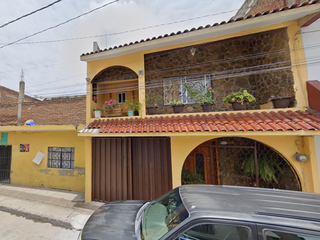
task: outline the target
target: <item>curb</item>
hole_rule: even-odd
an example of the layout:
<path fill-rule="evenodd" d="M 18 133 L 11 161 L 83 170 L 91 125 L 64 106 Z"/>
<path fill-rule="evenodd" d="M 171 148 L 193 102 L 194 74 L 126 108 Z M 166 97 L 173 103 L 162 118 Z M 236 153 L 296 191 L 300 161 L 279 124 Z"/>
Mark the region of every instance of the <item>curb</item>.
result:
<path fill-rule="evenodd" d="M 15 209 L 2 206 L 0 206 L 0 211 L 2 211 L 10 213 L 15 215 L 24 217 L 28 219 L 34 220 L 46 223 L 49 223 L 55 226 L 64 228 L 72 230 L 80 230 L 82 229 L 77 229 L 72 226 L 73 225 L 68 222 L 64 221 L 50 218 L 39 215 L 26 212 Z"/>

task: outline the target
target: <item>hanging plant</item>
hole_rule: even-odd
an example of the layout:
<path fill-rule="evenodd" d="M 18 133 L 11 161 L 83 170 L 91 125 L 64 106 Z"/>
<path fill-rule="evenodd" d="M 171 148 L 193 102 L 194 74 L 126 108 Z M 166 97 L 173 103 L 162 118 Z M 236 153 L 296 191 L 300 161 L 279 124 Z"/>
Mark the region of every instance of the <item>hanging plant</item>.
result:
<path fill-rule="evenodd" d="M 273 181 L 277 183 L 278 183 L 277 179 L 275 175 L 276 171 L 278 171 L 282 174 L 282 170 L 279 166 L 275 159 L 271 158 L 273 157 L 269 155 L 258 155 L 257 158 L 258 165 L 259 175 L 263 180 L 267 182 L 271 182 Z M 249 157 L 245 159 L 242 163 L 241 169 L 243 170 L 244 174 L 248 176 L 253 177 L 255 176 L 255 160 L 254 155 L 250 155 Z"/>

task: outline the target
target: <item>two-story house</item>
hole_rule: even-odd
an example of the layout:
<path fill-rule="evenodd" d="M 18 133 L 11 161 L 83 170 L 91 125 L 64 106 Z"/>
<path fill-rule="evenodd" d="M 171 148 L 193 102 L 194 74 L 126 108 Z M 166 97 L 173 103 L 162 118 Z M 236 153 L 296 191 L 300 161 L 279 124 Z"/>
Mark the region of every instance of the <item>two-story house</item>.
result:
<path fill-rule="evenodd" d="M 320 192 L 319 166 L 315 136 L 320 136 L 320 113 L 309 108 L 309 102 L 319 101 L 313 98 L 308 100 L 307 85 L 308 80 L 301 31 L 302 26 L 320 13 L 320 1 L 311 1 L 307 4 L 293 5 L 286 8 L 263 12 L 250 16 L 232 19 L 228 21 L 149 38 L 81 55 L 81 60 L 87 62 L 87 86 L 86 127 L 79 131 L 78 135 L 85 138 L 86 177 L 85 182 L 86 201 L 96 200 L 107 201 L 126 199 L 154 199 L 168 190 L 187 182 L 228 185 L 254 186 L 314 192 Z M 214 90 L 215 103 L 210 112 L 204 112 L 190 100 L 185 82 L 202 92 L 209 88 Z M 229 94 L 247 89 L 257 100 L 250 103 L 247 110 L 235 111 L 223 102 L 223 98 Z M 122 111 L 119 116 L 105 115 L 101 118 L 95 119 L 92 111 L 94 107 L 102 108 L 106 101 L 118 100 Z M 125 100 L 141 102 L 141 110 L 138 116 L 124 116 L 127 110 Z M 284 97 L 290 96 L 290 108 L 274 108 L 270 101 L 271 96 Z M 173 113 L 171 101 L 180 101 L 185 103 L 183 113 Z M 157 107 L 157 113 L 151 115 L 145 100 L 154 99 Z M 320 89 L 312 89 L 319 93 Z"/>

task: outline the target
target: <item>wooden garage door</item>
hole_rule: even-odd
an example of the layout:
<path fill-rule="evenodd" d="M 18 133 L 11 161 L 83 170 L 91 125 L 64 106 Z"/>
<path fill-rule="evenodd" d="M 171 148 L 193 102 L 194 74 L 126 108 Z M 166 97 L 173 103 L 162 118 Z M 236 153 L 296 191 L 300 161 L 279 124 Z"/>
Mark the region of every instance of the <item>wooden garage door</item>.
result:
<path fill-rule="evenodd" d="M 171 163 L 170 138 L 93 138 L 92 153 L 92 199 L 98 201 L 133 200 L 151 200 L 160 196 L 172 188 Z"/>
<path fill-rule="evenodd" d="M 170 138 L 132 138 L 133 174 L 133 195 L 134 199 L 138 199 L 149 200 L 157 198 L 168 191 L 172 189 L 171 159 L 170 142 Z"/>

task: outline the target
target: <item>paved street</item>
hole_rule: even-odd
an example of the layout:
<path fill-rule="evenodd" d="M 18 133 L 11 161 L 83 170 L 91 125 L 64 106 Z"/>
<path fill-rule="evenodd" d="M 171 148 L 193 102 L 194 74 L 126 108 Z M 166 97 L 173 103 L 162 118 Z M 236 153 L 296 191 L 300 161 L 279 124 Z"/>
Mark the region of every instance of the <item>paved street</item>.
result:
<path fill-rule="evenodd" d="M 0 238 L 6 240 L 23 240 L 21 239 L 32 240 L 76 240 L 80 231 L 67 229 L 60 227 L 53 226 L 52 224 L 48 223 L 39 222 L 28 219 L 24 217 L 20 217 L 9 213 L 0 211 Z"/>
<path fill-rule="evenodd" d="M 0 184 L 0 239 L 10 240 L 21 239 L 30 239 L 34 240 L 39 239 L 77 239 L 79 233 L 87 220 L 91 215 L 102 203 L 93 202 L 89 203 L 84 203 L 84 194 L 76 192 L 50 189 L 25 187 L 7 184 Z"/>

